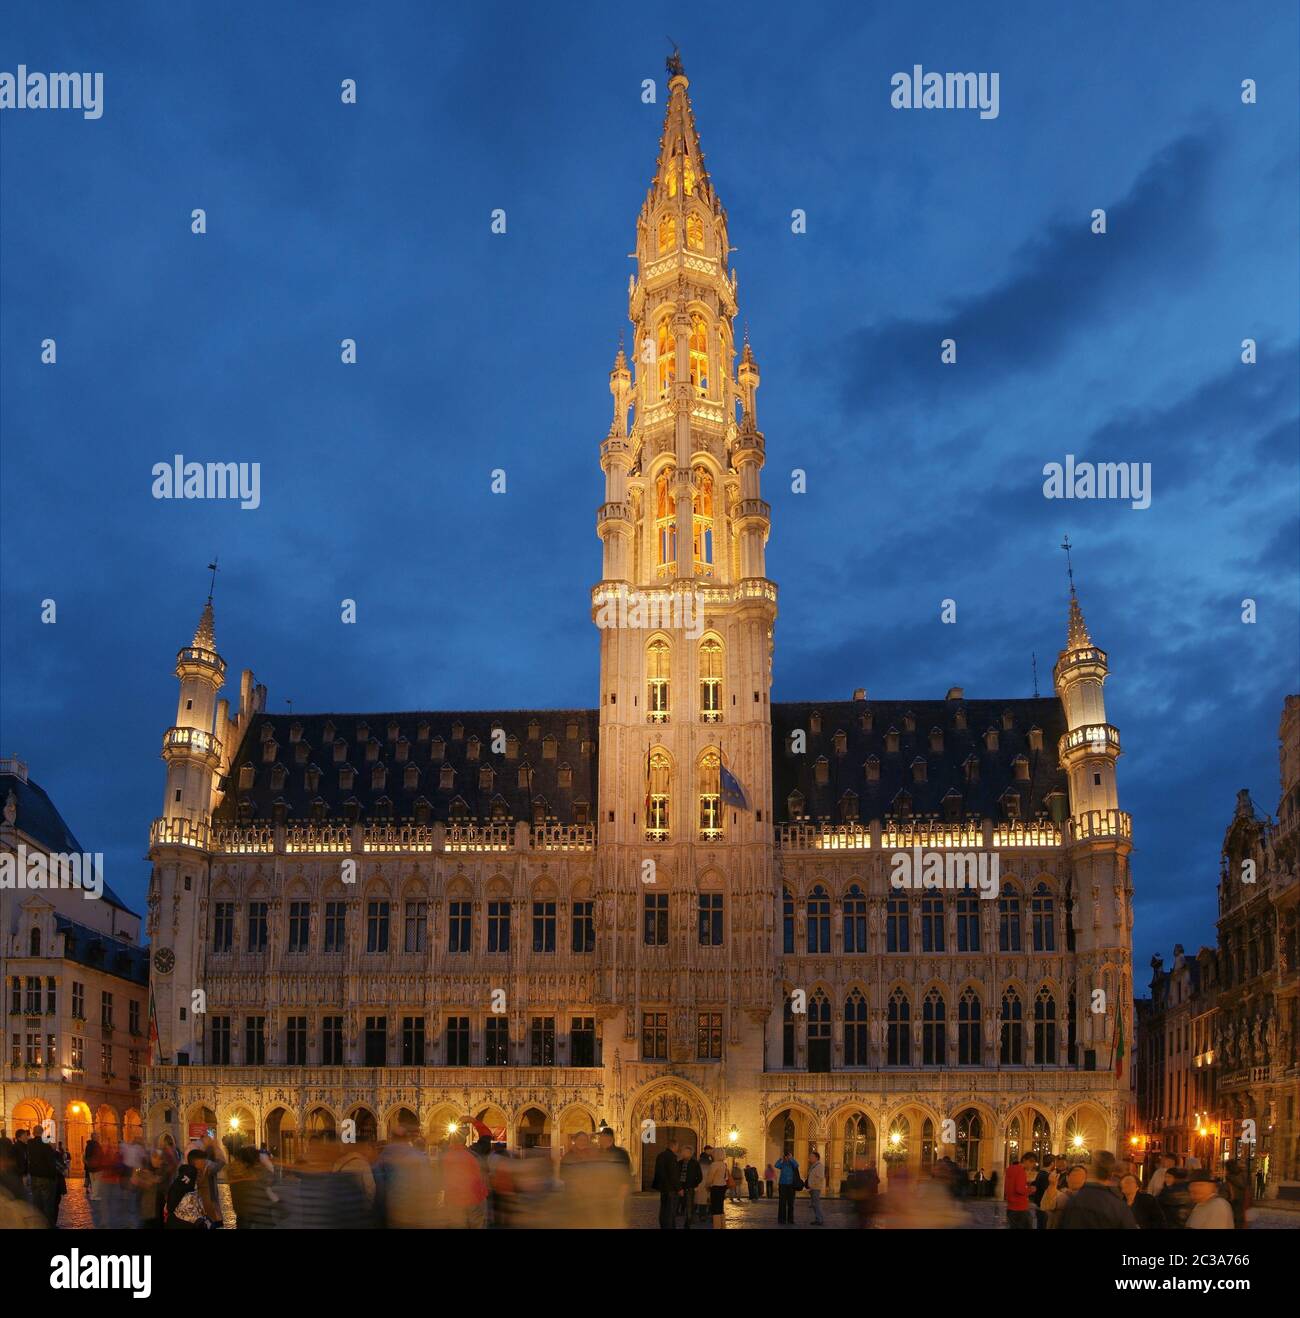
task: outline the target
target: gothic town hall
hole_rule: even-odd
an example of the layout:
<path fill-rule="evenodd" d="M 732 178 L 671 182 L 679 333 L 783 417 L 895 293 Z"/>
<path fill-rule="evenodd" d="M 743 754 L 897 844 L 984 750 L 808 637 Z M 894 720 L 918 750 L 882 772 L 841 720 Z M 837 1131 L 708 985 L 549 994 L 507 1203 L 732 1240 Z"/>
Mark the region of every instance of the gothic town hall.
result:
<path fill-rule="evenodd" d="M 769 700 L 778 593 L 764 562 L 771 515 L 760 486 L 767 444 L 758 422 L 759 365 L 747 341 L 737 348 L 728 220 L 701 152 L 685 76 L 674 62 L 655 175 L 639 214 L 629 302 L 633 350 L 609 374 L 614 418 L 598 450 L 606 488 L 596 516 L 603 566 L 592 592 L 592 620 L 650 618 L 653 625 L 597 625 L 601 680 L 594 709 L 273 714 L 249 670 L 231 712 L 211 601 L 177 660 L 178 713 L 163 739 L 166 802 L 151 831 L 148 919 L 158 1036 L 143 1092 L 149 1134 L 236 1127 L 289 1158 L 318 1132 L 382 1140 L 397 1123 L 417 1124 L 432 1143 L 472 1116 L 516 1146 L 562 1149 L 573 1132 L 610 1125 L 641 1176 L 669 1135 L 743 1147 L 759 1167 L 785 1148 L 822 1151 L 832 1194 L 855 1166 L 920 1168 L 945 1154 L 987 1175 L 1024 1150 L 1085 1153 L 1122 1142 L 1131 1020 L 1131 821 L 1117 803 L 1118 732 L 1104 713 L 1106 661 L 1071 593 L 1052 697 L 869 699 L 864 691 L 807 705 Z M 890 885 L 897 853 L 995 860 L 998 888 Z"/>

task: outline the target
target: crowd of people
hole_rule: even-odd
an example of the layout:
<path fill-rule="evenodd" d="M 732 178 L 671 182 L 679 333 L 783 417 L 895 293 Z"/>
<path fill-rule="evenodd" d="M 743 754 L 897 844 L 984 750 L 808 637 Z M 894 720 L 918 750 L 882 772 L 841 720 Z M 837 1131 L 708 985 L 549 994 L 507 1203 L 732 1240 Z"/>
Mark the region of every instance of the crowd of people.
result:
<path fill-rule="evenodd" d="M 467 1119 L 433 1148 L 415 1128 L 398 1128 L 387 1141 L 343 1143 L 322 1135 L 305 1140 L 299 1157 L 282 1161 L 235 1132 L 220 1142 L 210 1130 L 182 1156 L 171 1134 L 163 1134 L 151 1150 L 137 1137 L 113 1144 L 92 1137 L 83 1148 L 80 1170 L 94 1227 L 182 1230 L 304 1228 L 615 1228 L 627 1225 L 632 1161 L 608 1128 L 572 1136 L 557 1164 L 549 1148 L 510 1149 L 480 1122 Z M 1239 1162 L 1227 1161 L 1221 1179 L 1189 1158 L 1187 1165 L 1166 1154 L 1144 1184 L 1143 1167 L 1100 1150 L 1084 1161 L 1027 1152 L 1004 1171 L 1002 1197 L 1008 1229 L 1244 1229 L 1252 1203 L 1250 1180 Z M 652 1188 L 658 1193 L 660 1229 L 725 1228 L 725 1199 L 745 1205 L 776 1198 L 778 1226 L 824 1226 L 825 1165 L 815 1146 L 802 1161 L 786 1152 L 760 1170 L 740 1150 L 682 1145 L 672 1138 L 654 1159 Z M 944 1157 L 917 1174 L 900 1162 L 891 1163 L 884 1183 L 872 1164 L 848 1170 L 843 1187 L 858 1226 L 942 1229 L 973 1225 L 964 1202 L 996 1190 L 996 1173 L 986 1181 Z M 56 1227 L 72 1170 L 68 1152 L 38 1131 L 19 1130 L 13 1139 L 0 1135 L 0 1226 Z M 796 1205 L 809 1205 L 804 1223 L 796 1222 Z"/>
<path fill-rule="evenodd" d="M 1162 1230 L 1245 1229 L 1252 1200 L 1249 1179 L 1238 1161 L 1226 1161 L 1222 1179 L 1190 1158 L 1190 1165 L 1180 1165 L 1172 1155 L 1164 1155 L 1144 1188 L 1141 1167 L 1135 1162 L 1122 1162 L 1110 1151 L 1097 1151 L 1088 1162 L 1069 1163 L 1065 1157 L 1040 1157 L 1030 1152 L 1008 1167 L 1003 1188 L 1008 1229 L 1127 1229 Z"/>

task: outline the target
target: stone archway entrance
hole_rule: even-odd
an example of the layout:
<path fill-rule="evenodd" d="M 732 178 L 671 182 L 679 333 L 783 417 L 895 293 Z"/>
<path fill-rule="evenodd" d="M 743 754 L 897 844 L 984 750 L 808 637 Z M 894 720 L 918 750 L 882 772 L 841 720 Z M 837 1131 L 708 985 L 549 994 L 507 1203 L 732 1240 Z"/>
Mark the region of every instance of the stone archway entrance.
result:
<path fill-rule="evenodd" d="M 655 1160 L 673 1137 L 678 1141 L 679 1152 L 689 1145 L 697 1155 L 710 1140 L 710 1123 L 704 1101 L 684 1086 L 671 1085 L 658 1087 L 642 1095 L 633 1105 L 627 1136 L 629 1145 L 640 1158 L 640 1183 L 643 1190 L 651 1189 Z"/>

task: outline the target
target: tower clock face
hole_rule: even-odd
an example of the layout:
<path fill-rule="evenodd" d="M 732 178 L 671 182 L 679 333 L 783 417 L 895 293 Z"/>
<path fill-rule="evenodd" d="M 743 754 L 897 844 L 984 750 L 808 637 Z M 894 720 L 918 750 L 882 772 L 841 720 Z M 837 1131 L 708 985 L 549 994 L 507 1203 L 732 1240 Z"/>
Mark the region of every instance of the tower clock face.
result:
<path fill-rule="evenodd" d="M 165 975 L 173 970 L 175 962 L 175 953 L 169 948 L 161 948 L 154 954 L 154 966 L 158 973 Z"/>

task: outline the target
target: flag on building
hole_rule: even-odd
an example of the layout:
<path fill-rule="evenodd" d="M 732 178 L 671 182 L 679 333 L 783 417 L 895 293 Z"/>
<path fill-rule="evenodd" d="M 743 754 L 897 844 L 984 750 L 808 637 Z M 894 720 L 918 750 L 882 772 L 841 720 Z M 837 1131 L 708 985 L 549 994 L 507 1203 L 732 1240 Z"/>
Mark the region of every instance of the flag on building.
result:
<path fill-rule="evenodd" d="M 748 812 L 750 806 L 745 792 L 739 781 L 728 769 L 724 763 L 720 763 L 720 796 L 723 803 Z"/>
<path fill-rule="evenodd" d="M 1123 1073 L 1123 1063 L 1125 1050 L 1123 1024 L 1123 1013 L 1121 1009 L 1118 1013 L 1116 1046 L 1115 1051 L 1115 1074 L 1117 1078 L 1122 1077 Z"/>
<path fill-rule="evenodd" d="M 149 1003 L 149 1061 L 151 1066 L 157 1064 L 160 1059 L 156 1055 L 159 1038 L 154 994 L 151 987 Z"/>

